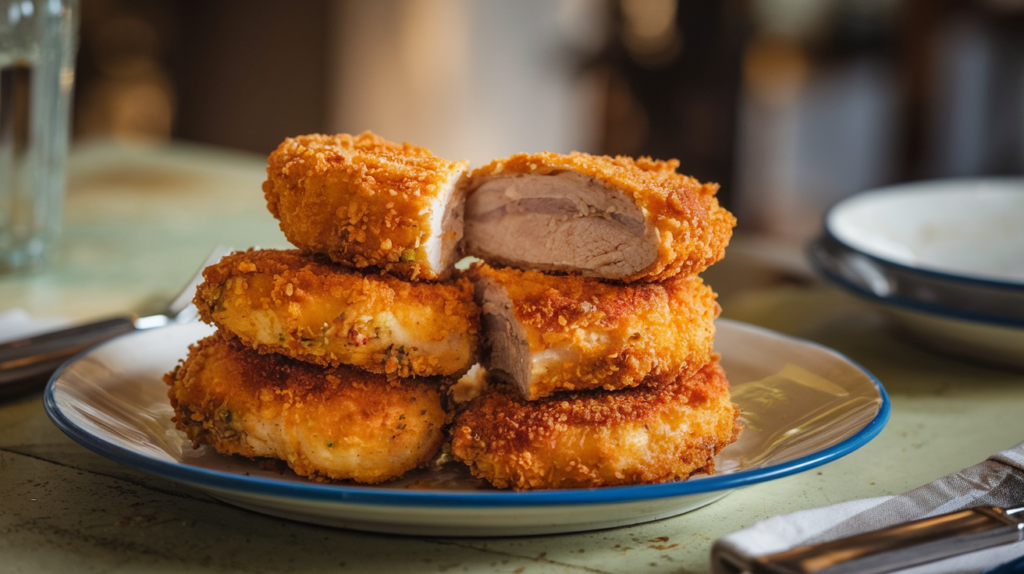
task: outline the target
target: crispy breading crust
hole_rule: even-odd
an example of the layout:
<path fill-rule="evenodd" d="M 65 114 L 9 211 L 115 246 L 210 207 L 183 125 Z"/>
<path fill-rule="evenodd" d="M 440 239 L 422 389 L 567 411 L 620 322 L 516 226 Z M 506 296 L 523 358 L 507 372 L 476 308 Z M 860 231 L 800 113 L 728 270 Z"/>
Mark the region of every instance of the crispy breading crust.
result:
<path fill-rule="evenodd" d="M 368 131 L 356 136 L 347 134 L 329 135 L 314 134 L 288 138 L 269 156 L 266 181 L 263 188 L 270 212 L 280 221 L 280 227 L 290 242 L 304 251 L 328 254 L 335 261 L 355 268 L 376 267 L 410 280 L 446 278 L 452 270 L 430 267 L 425 246 L 429 237 L 440 232 L 431 225 L 431 213 L 443 191 L 454 178 L 463 178 L 469 166 L 466 162 L 448 161 L 433 155 L 428 149 L 405 143 L 392 143 Z M 450 231 L 453 244 L 461 238 L 461 221 L 457 230 Z M 455 201 L 461 206 L 461 190 L 459 186 Z"/>
<path fill-rule="evenodd" d="M 552 349 L 566 352 L 565 361 L 547 361 L 542 365 L 535 362 L 527 399 L 533 400 L 559 392 L 600 388 L 614 390 L 693 374 L 711 359 L 715 331 L 714 320 L 721 312 L 714 293 L 698 276 L 678 276 L 661 283 L 613 284 L 578 276 L 557 276 L 508 268 L 498 269 L 477 262 L 468 273 L 469 278 L 488 277 L 506 288 L 516 318 L 524 328 L 531 356 Z"/>
<path fill-rule="evenodd" d="M 213 335 L 190 347 L 188 358 L 165 376 L 177 428 L 185 432 L 196 447 L 208 443 L 221 454 L 236 454 L 252 458 L 269 457 L 282 459 L 298 474 L 318 481 L 350 479 L 361 483 L 380 483 L 429 462 L 444 441 L 445 415 L 439 382 L 422 379 L 391 380 L 352 368 L 322 368 L 276 355 L 260 355 L 236 342 Z"/>
<path fill-rule="evenodd" d="M 716 360 L 688 379 L 683 377 L 659 384 L 616 391 L 589 391 L 528 402 L 510 391 L 495 390 L 474 400 L 456 419 L 452 429 L 452 454 L 469 465 L 472 473 L 499 488 L 532 489 L 577 488 L 654 483 L 685 479 L 695 474 L 714 472 L 714 456 L 739 436 L 739 409 L 730 400 L 726 376 Z"/>
<path fill-rule="evenodd" d="M 496 160 L 472 172 L 467 188 L 469 196 L 489 177 L 525 174 L 545 175 L 565 171 L 572 171 L 591 177 L 612 189 L 617 189 L 634 200 L 647 220 L 658 231 L 658 259 L 647 268 L 621 279 L 625 282 L 643 281 L 648 282 L 662 281 L 676 275 L 689 275 L 699 273 L 723 257 L 736 222 L 735 217 L 719 205 L 715 195 L 719 187 L 716 183 L 701 183 L 694 178 L 677 173 L 678 160 L 661 161 L 645 157 L 635 159 L 623 156 L 598 156 L 577 152 L 566 155 L 544 152 L 535 154 L 519 154 Z"/>
<path fill-rule="evenodd" d="M 472 285 L 463 277 L 451 283 L 410 283 L 390 276 L 366 275 L 337 265 L 320 256 L 302 254 L 295 250 L 252 250 L 233 253 L 202 272 L 206 281 L 199 286 L 194 300 L 203 321 L 216 325 L 262 353 L 277 353 L 325 366 L 354 365 L 372 372 L 398 376 L 458 375 L 466 371 L 476 362 L 478 354 L 479 311 L 473 300 Z"/>

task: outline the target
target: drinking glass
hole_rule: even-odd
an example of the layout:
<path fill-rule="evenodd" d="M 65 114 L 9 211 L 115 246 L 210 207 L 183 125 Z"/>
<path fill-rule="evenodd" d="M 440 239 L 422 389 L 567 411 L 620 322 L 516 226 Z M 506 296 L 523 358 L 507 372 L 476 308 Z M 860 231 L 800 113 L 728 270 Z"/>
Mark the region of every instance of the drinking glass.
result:
<path fill-rule="evenodd" d="M 0 0 L 0 273 L 34 269 L 43 264 L 60 230 L 65 182 L 65 167 L 68 145 L 71 95 L 74 82 L 74 59 L 77 46 L 78 0 Z"/>

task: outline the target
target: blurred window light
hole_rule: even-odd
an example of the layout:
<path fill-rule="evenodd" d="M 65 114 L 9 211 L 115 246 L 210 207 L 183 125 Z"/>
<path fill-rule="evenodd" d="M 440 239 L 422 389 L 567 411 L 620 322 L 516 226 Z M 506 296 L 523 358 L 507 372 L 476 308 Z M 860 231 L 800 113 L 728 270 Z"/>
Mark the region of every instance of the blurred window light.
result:
<path fill-rule="evenodd" d="M 622 40 L 626 48 L 638 63 L 654 67 L 669 63 L 678 55 L 683 46 L 683 38 L 676 22 L 676 16 L 678 7 L 677 0 L 621 0 L 620 6 L 623 19 Z"/>
<path fill-rule="evenodd" d="M 125 86 L 118 90 L 114 100 L 111 116 L 112 132 L 116 139 L 151 141 L 163 141 L 169 138 L 173 111 L 167 88 L 156 82 L 142 82 L 136 84 Z"/>
<path fill-rule="evenodd" d="M 94 75 L 76 89 L 78 102 L 75 115 L 76 137 L 101 137 L 124 141 L 158 142 L 168 140 L 171 135 L 176 103 L 173 81 L 161 60 L 161 40 L 154 20 L 143 18 L 144 12 L 130 12 L 122 6 L 89 4 L 85 7 L 95 9 L 93 18 L 83 18 L 82 31 L 83 52 Z M 68 79 L 73 78 L 74 70 L 68 70 Z"/>
<path fill-rule="evenodd" d="M 799 45 L 791 41 L 779 39 L 759 38 L 751 42 L 744 55 L 743 70 L 744 87 L 748 96 L 758 103 L 769 105 L 784 105 L 794 100 L 799 94 L 810 72 L 810 63 L 806 54 Z"/>
<path fill-rule="evenodd" d="M 61 68 L 59 81 L 60 83 L 60 89 L 67 92 L 71 91 L 73 88 L 75 77 L 75 71 L 73 67 L 68 66 Z"/>
<path fill-rule="evenodd" d="M 890 182 L 897 176 L 903 150 L 900 144 L 904 129 L 899 117 L 905 102 L 898 76 L 900 68 L 893 54 L 897 43 L 892 40 L 900 29 L 894 0 L 754 0 L 751 4 L 751 19 L 755 33 L 745 50 L 738 139 L 736 213 L 748 230 L 803 241 L 819 232 L 821 218 L 828 206 L 849 194 Z"/>
<path fill-rule="evenodd" d="M 650 132 L 650 120 L 647 111 L 631 90 L 625 78 L 619 72 L 611 72 L 607 81 L 607 91 L 604 109 L 605 117 L 605 145 L 607 153 L 629 155 L 639 155 Z"/>
<path fill-rule="evenodd" d="M 8 20 L 9 24 L 13 26 L 18 24 L 21 19 L 21 8 L 17 3 L 13 3 L 8 6 Z"/>
<path fill-rule="evenodd" d="M 602 23 L 602 16 L 593 14 L 573 23 L 574 38 L 566 37 L 564 18 L 581 11 L 608 9 L 609 5 L 593 0 L 569 0 L 571 4 L 541 0 L 522 0 L 518 2 L 482 2 L 471 0 L 350 0 L 339 5 L 332 68 L 329 119 L 329 130 L 354 133 L 370 129 L 386 138 L 425 146 L 443 157 L 464 158 L 477 166 L 516 152 L 549 150 L 563 153 L 594 148 L 600 127 L 597 122 L 601 94 L 596 73 L 580 73 L 580 42 L 604 32 L 574 28 Z"/>
<path fill-rule="evenodd" d="M 567 43 L 578 50 L 587 53 L 596 53 L 603 49 L 607 41 L 607 31 L 609 26 L 607 4 L 606 0 L 561 0 L 557 10 L 556 19 L 560 32 Z"/>
<path fill-rule="evenodd" d="M 31 17 L 34 13 L 34 7 L 33 3 L 29 0 L 24 0 L 21 4 L 21 10 L 22 14 L 26 17 Z"/>
<path fill-rule="evenodd" d="M 94 84 L 82 94 L 83 106 L 76 119 L 80 136 L 88 137 L 99 136 L 121 141 L 146 142 L 157 142 L 169 140 L 174 112 L 173 93 L 168 79 L 158 74 L 144 78 L 132 79 L 104 79 Z"/>
<path fill-rule="evenodd" d="M 652 39 L 662 38 L 670 34 L 673 26 L 678 5 L 676 0 L 622 0 L 622 8 L 626 21 L 627 32 L 639 38 Z"/>
<path fill-rule="evenodd" d="M 405 87 L 423 99 L 443 98 L 451 92 L 466 89 L 469 49 L 467 7 L 464 0 L 402 0 L 400 7 L 398 42 L 403 75 L 410 83 Z"/>
<path fill-rule="evenodd" d="M 753 20 L 762 34 L 784 37 L 794 39 L 807 39 L 821 30 L 826 24 L 838 0 L 756 0 L 751 4 Z"/>

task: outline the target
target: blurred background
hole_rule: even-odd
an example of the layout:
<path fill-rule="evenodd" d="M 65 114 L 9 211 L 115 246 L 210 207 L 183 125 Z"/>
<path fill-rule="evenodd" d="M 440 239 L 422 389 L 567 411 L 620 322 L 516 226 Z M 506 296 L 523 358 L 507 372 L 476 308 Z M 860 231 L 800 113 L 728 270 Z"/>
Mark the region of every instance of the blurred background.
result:
<path fill-rule="evenodd" d="M 267 154 L 285 137 L 305 133 L 374 131 L 387 138 L 426 146 L 445 158 L 470 160 L 475 166 L 518 151 L 580 151 L 680 159 L 680 172 L 722 184 L 720 200 L 739 215 L 739 232 L 799 241 L 817 234 L 824 210 L 842 197 L 872 187 L 911 179 L 1024 173 L 1024 0 L 703 0 L 695 3 L 672 0 L 317 0 L 289 3 L 261 0 L 82 0 L 80 45 L 74 114 L 75 142 L 97 138 L 153 144 L 181 140 Z"/>

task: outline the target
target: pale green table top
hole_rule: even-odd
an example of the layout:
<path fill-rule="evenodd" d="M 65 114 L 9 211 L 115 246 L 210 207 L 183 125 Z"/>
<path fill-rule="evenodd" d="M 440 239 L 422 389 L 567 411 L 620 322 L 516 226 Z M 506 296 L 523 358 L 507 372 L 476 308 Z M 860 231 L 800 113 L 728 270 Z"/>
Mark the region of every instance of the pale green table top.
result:
<path fill-rule="evenodd" d="M 851 499 L 902 492 L 973 464 L 1024 439 L 1024 374 L 973 365 L 921 350 L 892 335 L 869 307 L 839 290 L 811 282 L 792 281 L 792 270 L 799 267 L 799 251 L 739 237 L 726 258 L 704 275 L 720 294 L 725 316 L 814 340 L 841 351 L 875 374 L 890 392 L 893 416 L 880 436 L 857 452 L 811 471 L 738 490 L 718 502 L 688 514 L 650 524 L 581 534 L 503 539 L 440 539 L 378 535 L 300 524 L 252 513 L 217 501 L 196 490 L 119 465 L 78 446 L 51 424 L 44 412 L 40 393 L 0 403 L 0 572 L 427 572 L 706 572 L 710 544 L 716 538 L 770 516 Z M 0 311 L 20 306 L 35 316 L 80 320 L 158 308 L 184 284 L 214 245 L 280 247 L 288 245 L 265 207 L 260 186 L 264 178 L 262 158 L 203 148 L 180 146 L 145 149 L 95 145 L 74 150 L 62 242 L 51 267 L 32 276 L 0 277 Z"/>

